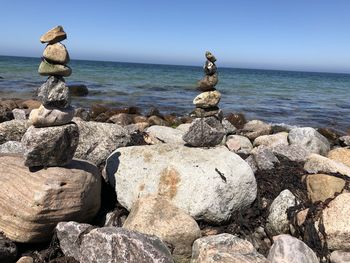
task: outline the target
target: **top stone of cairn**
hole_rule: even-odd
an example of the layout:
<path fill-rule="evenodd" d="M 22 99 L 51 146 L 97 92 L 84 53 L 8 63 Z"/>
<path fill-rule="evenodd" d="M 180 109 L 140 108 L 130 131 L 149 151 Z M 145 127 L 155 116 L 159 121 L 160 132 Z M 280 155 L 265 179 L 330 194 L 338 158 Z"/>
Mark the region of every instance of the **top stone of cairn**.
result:
<path fill-rule="evenodd" d="M 51 29 L 43 35 L 42 35 L 40 39 L 41 43 L 45 43 L 52 44 L 59 42 L 66 39 L 67 37 L 67 36 L 62 26 L 57 26 Z"/>
<path fill-rule="evenodd" d="M 214 63 L 216 60 L 215 56 L 210 52 L 208 50 L 205 54 L 206 58 L 211 62 Z"/>

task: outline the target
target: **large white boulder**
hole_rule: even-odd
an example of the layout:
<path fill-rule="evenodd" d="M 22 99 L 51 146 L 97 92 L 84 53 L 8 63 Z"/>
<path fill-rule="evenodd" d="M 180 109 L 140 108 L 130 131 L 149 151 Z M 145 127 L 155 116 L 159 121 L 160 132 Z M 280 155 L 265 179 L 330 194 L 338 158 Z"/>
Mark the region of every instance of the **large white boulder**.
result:
<path fill-rule="evenodd" d="M 105 171 L 109 181 L 115 188 L 118 200 L 129 211 L 137 198 L 151 194 L 158 194 L 169 199 L 174 204 L 198 220 L 218 223 L 229 219 L 232 213 L 250 205 L 255 200 L 257 191 L 256 181 L 252 170 L 247 163 L 236 154 L 231 152 L 225 147 L 219 147 L 207 149 L 186 147 L 181 145 L 160 144 L 154 145 L 123 147 L 118 149 L 107 159 Z"/>

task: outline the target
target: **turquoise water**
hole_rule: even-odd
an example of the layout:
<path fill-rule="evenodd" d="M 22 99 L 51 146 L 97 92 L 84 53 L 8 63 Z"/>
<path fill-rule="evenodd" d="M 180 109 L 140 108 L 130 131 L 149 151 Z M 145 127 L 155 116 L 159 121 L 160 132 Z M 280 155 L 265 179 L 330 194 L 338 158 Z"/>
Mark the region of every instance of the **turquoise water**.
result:
<path fill-rule="evenodd" d="M 220 61 L 218 61 L 219 73 L 219 83 L 217 88 L 223 95 L 219 106 L 226 112 L 242 112 L 250 119 L 259 119 L 269 122 L 318 127 L 330 127 L 344 131 L 350 127 L 350 101 L 349 97 L 350 85 L 350 74 L 335 74 L 244 69 L 220 68 Z M 73 60 L 70 64 L 73 70 L 72 77 L 66 78 L 67 84 L 86 84 L 90 91 L 88 97 L 74 98 L 72 103 L 76 106 L 87 107 L 95 102 L 108 104 L 117 107 L 133 105 L 145 110 L 152 105 L 157 107 L 165 113 L 187 114 L 193 109 L 192 100 L 199 92 L 195 90 L 196 82 L 203 77 L 203 71 L 201 67 L 142 64 L 111 62 L 105 62 Z M 44 82 L 46 78 L 38 75 L 37 69 L 40 62 L 40 58 L 0 57 L 0 86 L 0 98 L 7 98 L 15 97 L 20 98 L 34 97 L 36 89 Z"/>

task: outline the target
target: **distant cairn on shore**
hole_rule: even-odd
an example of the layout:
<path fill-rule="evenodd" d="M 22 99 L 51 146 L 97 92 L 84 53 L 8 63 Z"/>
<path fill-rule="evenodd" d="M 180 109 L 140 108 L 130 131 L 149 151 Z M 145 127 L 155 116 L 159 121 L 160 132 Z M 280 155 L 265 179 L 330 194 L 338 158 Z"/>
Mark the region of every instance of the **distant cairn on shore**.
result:
<path fill-rule="evenodd" d="M 203 92 L 193 99 L 193 103 L 197 108 L 190 114 L 197 119 L 191 124 L 188 132 L 184 134 L 183 139 L 188 145 L 196 147 L 212 147 L 220 144 L 225 135 L 225 131 L 222 123 L 223 115 L 222 110 L 218 107 L 221 97 L 220 92 L 216 90 L 215 86 L 217 85 L 218 81 L 217 68 L 215 64 L 216 60 L 215 56 L 211 52 L 207 51 L 205 55 L 207 59 L 204 66 L 205 77 L 198 82 L 198 90 Z"/>

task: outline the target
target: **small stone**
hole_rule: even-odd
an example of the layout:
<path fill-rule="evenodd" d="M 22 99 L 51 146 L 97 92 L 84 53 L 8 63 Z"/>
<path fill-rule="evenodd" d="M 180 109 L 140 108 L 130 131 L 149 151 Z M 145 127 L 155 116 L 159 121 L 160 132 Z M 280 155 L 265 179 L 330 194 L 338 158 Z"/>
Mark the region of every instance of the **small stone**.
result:
<path fill-rule="evenodd" d="M 4 235 L 1 232 L 0 235 L 0 262 L 3 263 L 11 263 L 15 262 L 17 255 L 17 247 L 15 243 L 14 243 Z M 3 211 L 1 214 L 2 218 L 4 216 Z"/>
<path fill-rule="evenodd" d="M 31 126 L 24 135 L 22 139 L 22 143 L 25 149 L 24 155 L 25 161 L 25 165 L 29 167 L 42 166 L 46 167 L 51 166 L 63 166 L 69 163 L 73 157 L 79 141 L 79 131 L 78 126 L 74 123 L 65 125 L 42 128 L 38 128 Z"/>
<path fill-rule="evenodd" d="M 260 146 L 256 148 L 254 148 L 251 152 L 251 153 L 260 171 L 261 170 L 269 170 L 273 169 L 276 163 L 280 163 L 278 159 L 273 153 L 270 149 L 265 146 Z"/>
<path fill-rule="evenodd" d="M 15 120 L 26 120 L 28 115 L 28 111 L 24 109 L 16 109 L 12 110 L 13 115 Z"/>
<path fill-rule="evenodd" d="M 70 60 L 70 58 L 68 52 L 66 48 L 63 44 L 59 43 L 54 43 L 56 44 L 51 44 L 47 45 L 44 51 L 43 56 L 46 60 L 51 62 L 63 65 L 67 64 Z"/>
<path fill-rule="evenodd" d="M 304 169 L 309 173 L 321 173 L 319 172 L 328 173 L 339 173 L 350 177 L 350 167 L 342 163 L 325 157 L 317 154 L 310 154 L 304 166 Z"/>
<path fill-rule="evenodd" d="M 220 113 L 222 113 L 218 107 L 214 107 L 210 108 L 204 108 L 206 109 L 200 108 L 196 108 L 191 114 L 192 117 L 198 118 L 202 118 L 216 116 L 220 115 Z"/>
<path fill-rule="evenodd" d="M 222 124 L 225 130 L 227 136 L 228 135 L 235 134 L 237 130 L 235 126 L 230 123 L 227 119 L 223 119 L 222 122 Z"/>
<path fill-rule="evenodd" d="M 343 136 L 339 138 L 340 144 L 343 146 L 350 146 L 350 136 Z"/>
<path fill-rule="evenodd" d="M 74 116 L 75 111 L 72 107 L 68 107 L 63 109 L 47 108 L 46 108 L 42 105 L 39 109 L 35 109 L 31 111 L 29 118 L 29 122 L 33 125 L 38 128 L 40 127 L 44 127 L 57 126 L 67 124 L 71 122 Z"/>
<path fill-rule="evenodd" d="M 34 263 L 34 259 L 32 257 L 26 256 L 24 256 L 20 258 L 16 263 Z"/>
<path fill-rule="evenodd" d="M 3 154 L 12 154 L 23 153 L 24 151 L 24 149 L 21 143 L 22 142 L 14 141 L 8 141 L 0 145 L 0 153 Z"/>
<path fill-rule="evenodd" d="M 75 117 L 82 119 L 80 120 L 89 121 L 90 119 L 90 114 L 88 110 L 84 108 L 75 108 L 74 118 Z"/>
<path fill-rule="evenodd" d="M 24 135 L 27 129 L 27 121 L 25 120 L 10 120 L 12 121 L 8 121 L 0 123 L 0 144 L 4 143 L 8 141 L 21 141 L 22 136 Z"/>
<path fill-rule="evenodd" d="M 107 121 L 107 123 L 114 123 L 122 126 L 126 126 L 132 124 L 133 122 L 133 116 L 132 114 L 124 113 L 120 113 L 115 115 L 114 115 L 110 117 Z"/>
<path fill-rule="evenodd" d="M 180 130 L 169 127 L 163 126 L 159 126 L 155 125 L 148 128 L 147 127 L 146 133 L 150 136 L 152 136 L 157 139 L 164 143 L 179 144 L 185 144 L 184 140 L 182 138 L 184 134 L 184 132 L 180 131 Z"/>
<path fill-rule="evenodd" d="M 308 175 L 306 178 L 306 183 L 309 199 L 313 202 L 322 201 L 323 203 L 326 199 L 330 198 L 333 198 L 336 193 L 341 193 L 345 185 L 345 180 L 337 177 L 324 174 L 311 174 L 313 175 Z"/>
<path fill-rule="evenodd" d="M 333 251 L 330 256 L 330 263 L 350 263 L 350 252 L 346 251 L 345 251 L 335 250 L 337 251 Z"/>
<path fill-rule="evenodd" d="M 225 118 L 226 119 L 233 125 L 238 129 L 242 129 L 247 122 L 245 117 L 243 113 L 230 113 L 226 115 Z"/>
<path fill-rule="evenodd" d="M 245 159 L 245 160 L 251 168 L 255 174 L 257 172 L 259 168 L 255 160 L 254 159 L 254 158 L 251 154 L 249 157 Z"/>
<path fill-rule="evenodd" d="M 149 121 L 147 122 L 151 125 L 149 126 L 155 125 L 164 126 L 168 126 L 168 124 L 165 120 L 158 116 L 154 115 L 152 116 L 150 116 L 147 121 Z"/>
<path fill-rule="evenodd" d="M 69 91 L 71 96 L 79 97 L 83 97 L 88 95 L 89 93 L 89 91 L 86 85 L 80 84 L 78 85 L 68 85 Z"/>
<path fill-rule="evenodd" d="M 70 102 L 69 90 L 67 86 L 65 84 L 64 79 L 59 77 L 54 76 L 50 76 L 47 80 L 38 90 L 38 96 L 44 106 L 48 107 L 61 108 L 65 108 L 69 106 Z"/>
<path fill-rule="evenodd" d="M 27 99 L 29 100 L 23 100 L 25 101 L 21 102 L 21 108 L 28 109 L 36 109 L 40 107 L 41 103 L 40 101 L 32 99 Z"/>
<path fill-rule="evenodd" d="M 60 76 L 69 77 L 72 73 L 72 69 L 69 67 L 64 65 L 56 64 L 52 64 L 47 61 L 44 58 L 43 60 L 39 66 L 38 73 L 43 76 L 49 76 L 53 75 L 56 76 Z"/>
<path fill-rule="evenodd" d="M 272 130 L 272 126 L 262 121 L 258 120 L 252 120 L 245 124 L 242 130 L 243 135 L 244 135 L 253 141 L 254 140 L 258 137 L 264 135 L 268 135 L 270 134 Z"/>
<path fill-rule="evenodd" d="M 205 54 L 206 57 L 210 62 L 215 63 L 216 62 L 216 58 L 215 57 L 211 52 L 207 51 Z"/>
<path fill-rule="evenodd" d="M 225 131 L 221 123 L 217 118 L 213 117 L 209 117 L 207 118 L 203 118 L 195 120 L 191 125 L 188 132 L 183 135 L 183 140 L 188 144 L 195 147 L 212 147 L 220 144 L 225 136 Z"/>
<path fill-rule="evenodd" d="M 198 82 L 197 89 L 204 92 L 205 91 L 209 91 L 214 90 L 218 82 L 218 77 L 216 72 L 215 74 L 211 75 L 206 75 L 203 79 Z"/>
<path fill-rule="evenodd" d="M 67 37 L 62 26 L 57 26 L 51 29 L 43 35 L 42 35 L 40 39 L 41 43 L 46 43 L 53 44 L 66 39 Z"/>
<path fill-rule="evenodd" d="M 253 143 L 254 146 L 258 146 L 263 145 L 269 148 L 271 148 L 280 145 L 289 145 L 288 140 L 288 133 L 286 132 L 280 132 L 275 134 L 269 135 L 263 135 L 256 138 Z"/>
<path fill-rule="evenodd" d="M 221 97 L 221 93 L 216 90 L 212 91 L 207 91 L 202 93 L 195 97 L 194 101 L 193 99 L 193 103 L 196 107 L 201 108 L 209 108 L 216 107 L 220 101 Z"/>
<path fill-rule="evenodd" d="M 231 135 L 227 137 L 226 141 L 226 145 L 230 151 L 232 151 L 236 153 L 250 154 L 253 148 L 253 146 L 249 139 L 247 137 L 239 135 Z"/>
<path fill-rule="evenodd" d="M 307 158 L 309 155 L 309 153 L 305 148 L 298 145 L 287 145 L 279 144 L 269 149 L 276 155 L 279 155 L 287 158 L 292 161 L 299 162 L 305 162 Z"/>
<path fill-rule="evenodd" d="M 209 61 L 206 61 L 206 62 L 204 66 L 204 71 L 206 75 L 212 75 L 216 73 L 217 69 L 216 65 L 213 63 Z"/>
<path fill-rule="evenodd" d="M 350 167 L 350 149 L 344 148 L 337 148 L 330 151 L 327 156 L 328 158 L 345 164 L 346 165 Z"/>

